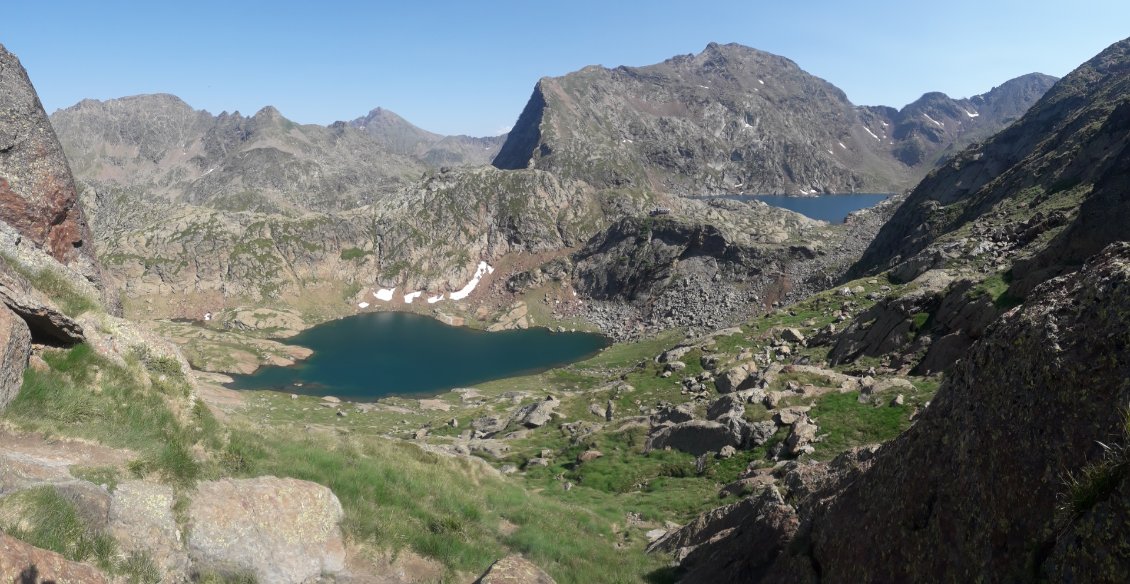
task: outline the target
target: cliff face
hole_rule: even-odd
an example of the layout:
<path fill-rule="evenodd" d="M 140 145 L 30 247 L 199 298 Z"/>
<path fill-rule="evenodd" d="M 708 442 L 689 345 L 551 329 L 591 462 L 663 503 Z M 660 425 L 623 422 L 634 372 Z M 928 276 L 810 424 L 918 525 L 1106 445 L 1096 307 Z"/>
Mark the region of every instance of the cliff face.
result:
<path fill-rule="evenodd" d="M 0 46 L 0 178 L 0 219 L 57 260 L 78 272 L 92 282 L 101 285 L 101 274 L 94 254 L 92 237 L 76 192 L 75 184 L 62 148 L 26 72 L 15 55 Z"/>
<path fill-rule="evenodd" d="M 788 59 L 738 45 L 711 44 L 701 54 L 676 57 L 654 66 L 607 69 L 595 65 L 563 77 L 542 79 L 493 164 L 501 169 L 537 168 L 580 178 L 598 186 L 637 185 L 676 193 L 703 194 L 721 191 L 803 193 L 902 190 L 924 175 L 943 154 L 997 131 L 1029 107 L 1055 79 L 1035 74 L 1016 79 L 986 94 L 959 101 L 935 92 L 899 111 L 888 107 L 855 107 L 837 87 L 807 73 Z"/>

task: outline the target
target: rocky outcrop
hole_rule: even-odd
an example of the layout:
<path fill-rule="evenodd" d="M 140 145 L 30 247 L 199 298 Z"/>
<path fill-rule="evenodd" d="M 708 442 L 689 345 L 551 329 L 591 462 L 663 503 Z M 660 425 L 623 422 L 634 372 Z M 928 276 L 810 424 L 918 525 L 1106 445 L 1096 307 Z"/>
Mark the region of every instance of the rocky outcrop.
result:
<path fill-rule="evenodd" d="M 984 95 L 958 101 L 934 92 L 903 109 L 852 106 L 842 91 L 823 80 L 810 75 L 786 58 L 738 45 L 710 43 L 700 54 L 678 56 L 656 65 L 608 69 L 594 65 L 562 77 L 541 79 L 493 165 L 507 169 L 537 168 L 580 179 L 602 188 L 631 186 L 669 192 L 697 194 L 722 192 L 793 193 L 872 191 L 893 192 L 915 183 L 948 148 L 959 147 L 997 131 L 1030 106 L 1054 78 L 1033 74 L 1009 82 Z"/>
<path fill-rule="evenodd" d="M 102 572 L 91 566 L 70 561 L 57 553 L 32 546 L 0 532 L 0 573 L 6 582 L 24 584 L 109 584 L 110 580 Z"/>
<path fill-rule="evenodd" d="M 8 224 L 60 262 L 74 269 L 93 282 L 101 282 L 101 276 L 93 248 L 93 241 L 82 210 L 67 159 L 27 74 L 16 57 L 0 45 L 0 103 L 4 104 L 0 117 L 0 220 Z"/>
<path fill-rule="evenodd" d="M 517 410 L 512 417 L 512 421 L 528 428 L 535 428 L 540 427 L 548 423 L 552 418 L 555 409 L 562 403 L 553 396 L 548 396 L 543 400 L 532 403 Z"/>
<path fill-rule="evenodd" d="M 796 582 L 819 578 L 838 582 L 954 580 L 1026 581 L 1070 573 L 1088 581 L 1116 581 L 1126 567 L 1121 543 L 1126 475 L 1123 446 L 1128 440 L 1124 406 L 1130 398 L 1130 361 L 1124 358 L 1130 335 L 1130 244 L 1119 242 L 1091 260 L 1077 273 L 1050 281 L 1037 288 L 1023 305 L 997 320 L 947 378 L 930 406 L 909 430 L 868 457 L 857 459 L 840 472 L 810 472 L 790 490 L 802 525 L 782 555 L 747 565 L 750 574 L 765 573 L 764 581 Z M 696 551 L 716 557 L 754 558 L 745 542 L 731 536 L 718 538 Z M 698 576 L 703 562 L 684 562 L 689 582 L 719 581 Z M 763 529 L 764 521 L 752 520 L 749 529 Z"/>
<path fill-rule="evenodd" d="M 300 584 L 318 576 L 337 573 L 344 569 L 345 552 L 339 525 L 344 513 L 337 498 L 328 488 L 305 481 L 268 477 L 254 479 L 207 481 L 198 485 L 188 509 L 188 532 L 186 547 L 196 570 L 228 574 L 252 573 L 258 581 L 285 584 Z"/>
<path fill-rule="evenodd" d="M 511 555 L 496 561 L 474 584 L 555 584 L 555 580 L 530 561 L 518 555 Z"/>
<path fill-rule="evenodd" d="M 793 507 L 787 504 L 775 488 L 769 488 L 739 502 L 702 514 L 686 525 L 652 543 L 647 549 L 648 553 L 662 552 L 671 553 L 676 560 L 691 568 L 681 579 L 685 582 L 755 582 L 764 576 L 765 570 L 785 549 L 798 529 L 799 519 Z M 716 545 L 720 541 L 733 543 L 733 548 Z M 729 553 L 736 549 L 744 550 L 741 554 Z"/>
<path fill-rule="evenodd" d="M 23 380 L 23 374 L 28 362 L 31 351 L 31 335 L 24 321 L 12 312 L 5 305 L 0 305 L 0 411 L 19 393 Z"/>
<path fill-rule="evenodd" d="M 0 131 L 0 219 L 53 257 L 101 287 L 102 277 L 94 251 L 94 242 L 86 222 L 67 160 L 30 79 L 16 57 L 0 45 Z"/>
<path fill-rule="evenodd" d="M 0 256 L 0 301 L 25 322 L 33 340 L 38 343 L 62 346 L 69 346 L 83 342 L 85 338 L 82 326 L 65 314 L 42 292 L 36 289 L 8 263 L 6 259 Z"/>

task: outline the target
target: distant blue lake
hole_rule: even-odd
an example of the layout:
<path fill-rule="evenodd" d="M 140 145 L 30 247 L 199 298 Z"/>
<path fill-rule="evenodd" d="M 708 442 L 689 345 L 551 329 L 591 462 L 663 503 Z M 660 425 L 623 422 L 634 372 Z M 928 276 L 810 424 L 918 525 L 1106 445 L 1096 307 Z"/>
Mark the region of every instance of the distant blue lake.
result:
<path fill-rule="evenodd" d="M 800 197 L 776 195 L 722 195 L 714 198 L 721 198 L 746 201 L 757 200 L 773 206 L 790 210 L 804 215 L 813 219 L 823 220 L 832 223 L 843 223 L 849 213 L 874 206 L 888 197 L 888 194 L 838 194 Z"/>
<path fill-rule="evenodd" d="M 449 389 L 522 374 L 533 373 L 589 357 L 609 345 L 608 338 L 592 333 L 555 333 L 543 328 L 490 332 L 446 325 L 434 319 L 410 313 L 385 312 L 362 314 L 322 324 L 304 331 L 286 342 L 313 349 L 313 356 L 290 367 L 264 366 L 251 375 L 239 376 L 228 387 L 239 389 L 271 389 L 310 395 L 332 395 L 357 401 L 367 401 L 390 395 L 433 395 Z"/>

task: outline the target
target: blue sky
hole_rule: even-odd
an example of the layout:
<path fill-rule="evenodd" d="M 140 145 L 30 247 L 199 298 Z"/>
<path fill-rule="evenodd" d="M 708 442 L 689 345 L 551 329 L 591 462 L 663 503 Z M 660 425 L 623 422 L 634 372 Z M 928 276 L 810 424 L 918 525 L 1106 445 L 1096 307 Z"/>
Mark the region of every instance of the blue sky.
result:
<path fill-rule="evenodd" d="M 0 42 L 22 59 L 49 113 L 85 98 L 106 99 L 142 93 L 173 92 L 198 109 L 252 113 L 269 104 L 297 122 L 326 124 L 358 117 L 377 106 L 392 110 L 420 127 L 443 134 L 491 135 L 507 129 L 516 119 L 538 78 L 565 74 L 591 64 L 641 66 L 677 55 L 700 52 L 708 42 L 736 42 L 789 57 L 804 69 L 841 87 L 855 104 L 903 106 L 927 91 L 939 90 L 958 98 L 981 93 L 1010 78 L 1035 71 L 1061 76 L 1130 32 L 1130 3 L 1124 0 L 1022 1 L 1005 0 L 957 1 L 943 3 L 800 0 L 788 3 L 760 1 L 521 1 L 309 2 L 214 2 L 157 2 L 14 0 L 0 12 Z"/>

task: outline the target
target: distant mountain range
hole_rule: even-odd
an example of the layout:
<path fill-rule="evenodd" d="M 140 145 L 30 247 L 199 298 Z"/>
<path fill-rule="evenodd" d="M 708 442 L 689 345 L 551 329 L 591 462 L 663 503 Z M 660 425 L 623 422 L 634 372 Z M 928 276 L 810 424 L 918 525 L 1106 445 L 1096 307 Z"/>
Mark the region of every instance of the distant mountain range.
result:
<path fill-rule="evenodd" d="M 532 167 L 580 178 L 598 187 L 635 186 L 691 195 L 728 192 L 810 194 L 818 192 L 895 192 L 916 184 L 944 155 L 992 134 L 1020 116 L 1057 80 L 1053 77 L 1033 73 L 1009 81 L 983 95 L 957 101 L 940 93 L 930 93 L 902 109 L 854 106 L 840 89 L 806 72 L 786 58 L 735 44 L 711 44 L 698 55 L 683 55 L 652 66 L 605 68 L 593 65 L 564 77 L 542 78 L 493 165 L 508 169 Z"/>
<path fill-rule="evenodd" d="M 719 268 L 709 261 L 657 269 L 654 253 L 634 249 L 642 227 L 623 219 L 644 216 L 656 205 L 668 207 L 680 226 L 664 232 L 676 239 L 716 232 L 724 280 L 737 282 L 731 296 L 745 301 L 786 292 L 769 290 L 780 273 L 796 286 L 814 272 L 831 278 L 846 234 L 829 234 L 791 214 L 756 205 L 709 205 L 675 196 L 725 192 L 800 193 L 903 190 L 933 169 L 941 156 L 1001 129 L 1038 99 L 1055 79 L 1037 73 L 1012 80 L 983 95 L 959 101 L 934 92 L 902 109 L 853 106 L 841 91 L 785 58 L 737 45 L 709 45 L 701 54 L 681 56 L 647 67 L 589 67 L 561 78 L 542 78 L 509 136 L 489 138 L 436 135 L 380 107 L 357 119 L 325 126 L 295 124 L 269 106 L 251 116 L 199 111 L 172 95 L 146 95 L 103 101 L 88 100 L 55 113 L 51 119 L 79 183 L 106 269 L 124 283 L 126 313 L 144 310 L 148 316 L 191 316 L 224 304 L 268 302 L 307 309 L 316 289 L 329 298 L 362 298 L 371 287 L 445 292 L 463 286 L 479 261 L 500 262 L 514 254 L 536 254 L 544 260 L 563 257 L 597 239 L 609 243 L 579 259 L 578 288 L 595 294 L 606 270 L 643 283 L 637 299 L 649 315 L 659 315 L 666 299 L 686 296 L 668 287 L 681 279 L 713 278 Z M 861 226 L 852 239 L 870 238 Z M 761 273 L 767 261 L 779 268 Z"/>
<path fill-rule="evenodd" d="M 218 115 L 194 109 L 176 96 L 157 93 L 103 101 L 85 100 L 50 116 L 77 177 L 95 188 L 137 190 L 151 196 L 221 209 L 278 212 L 355 208 L 405 186 L 433 167 L 487 164 L 506 137 L 474 138 L 463 136 L 444 137 L 417 128 L 395 114 L 378 108 L 351 123 L 337 122 L 329 126 L 295 124 L 269 105 L 250 117 L 224 112 Z"/>
<path fill-rule="evenodd" d="M 507 134 L 488 137 L 472 137 L 464 135 L 446 136 L 426 131 L 413 125 L 395 113 L 381 108 L 376 108 L 364 116 L 352 121 L 348 124 L 362 131 L 391 152 L 415 158 L 432 167 L 453 166 L 478 166 L 489 164 L 507 138 Z"/>

